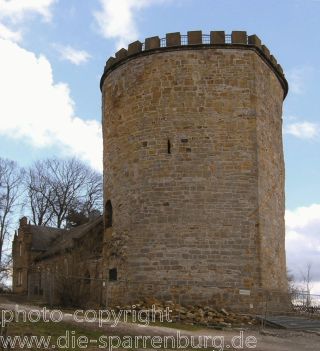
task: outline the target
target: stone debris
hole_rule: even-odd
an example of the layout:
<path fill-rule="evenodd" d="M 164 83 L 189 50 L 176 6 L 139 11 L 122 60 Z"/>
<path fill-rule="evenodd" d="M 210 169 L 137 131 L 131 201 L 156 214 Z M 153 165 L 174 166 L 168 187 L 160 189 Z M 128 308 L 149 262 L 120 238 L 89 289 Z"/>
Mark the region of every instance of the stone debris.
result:
<path fill-rule="evenodd" d="M 248 327 L 257 324 L 256 320 L 253 316 L 234 313 L 223 308 L 218 310 L 210 306 L 184 306 L 171 301 L 161 302 L 155 299 L 147 299 L 144 301 L 140 301 L 136 304 L 124 306 L 116 306 L 116 310 L 137 311 L 141 311 L 140 315 L 144 316 L 148 315 L 151 320 L 160 321 L 161 312 L 165 312 L 166 308 L 170 309 L 169 317 L 174 322 L 180 322 L 185 324 L 202 326 L 220 329 L 227 328 Z"/>

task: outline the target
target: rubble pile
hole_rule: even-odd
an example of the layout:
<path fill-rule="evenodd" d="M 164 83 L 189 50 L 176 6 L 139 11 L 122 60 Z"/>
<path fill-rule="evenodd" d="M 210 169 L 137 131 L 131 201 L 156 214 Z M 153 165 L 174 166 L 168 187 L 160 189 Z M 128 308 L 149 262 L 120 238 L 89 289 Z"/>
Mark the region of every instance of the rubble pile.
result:
<path fill-rule="evenodd" d="M 147 299 L 136 304 L 123 307 L 117 306 L 117 309 L 132 310 L 136 312 L 140 312 L 140 315 L 148 316 L 150 320 L 160 321 L 161 313 L 164 313 L 166 309 L 170 310 L 169 316 L 172 322 L 180 322 L 186 324 L 210 327 L 219 329 L 224 328 L 230 328 L 250 326 L 256 324 L 256 320 L 251 316 L 230 312 L 223 308 L 218 310 L 210 306 L 183 306 L 170 301 L 163 302 L 153 299 Z"/>

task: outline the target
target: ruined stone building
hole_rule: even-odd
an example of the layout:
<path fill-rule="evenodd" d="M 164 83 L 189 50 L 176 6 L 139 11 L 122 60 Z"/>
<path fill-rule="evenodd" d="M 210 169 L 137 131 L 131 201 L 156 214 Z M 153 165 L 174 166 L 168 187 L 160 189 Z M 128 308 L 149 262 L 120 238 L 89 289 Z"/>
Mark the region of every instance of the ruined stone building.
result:
<path fill-rule="evenodd" d="M 89 225 L 78 234 L 79 229 L 58 234 L 56 230 L 35 229 L 34 235 L 41 236 L 42 230 L 46 237 L 40 240 L 49 243 L 52 237 L 59 237 L 51 247 L 42 251 L 34 250 L 22 226 L 14 242 L 14 291 L 45 292 L 43 277 L 46 273 L 45 262 L 57 262 L 57 270 L 62 270 L 64 260 L 79 260 L 83 279 L 80 285 L 86 285 L 85 272 L 97 278 L 91 280 L 85 292 L 99 291 L 96 301 L 111 304 L 131 303 L 149 296 L 186 303 L 221 304 L 240 310 L 260 310 L 267 297 L 278 306 L 285 301 L 287 294 L 284 219 L 284 166 L 282 136 L 282 104 L 289 88 L 281 67 L 256 35 L 247 36 L 246 32 L 233 31 L 230 36 L 216 30 L 205 36 L 201 31 L 194 31 L 184 35 L 172 32 L 162 39 L 158 37 L 147 38 L 144 43 L 137 41 L 122 49 L 107 61 L 101 81 L 102 101 L 104 192 L 105 209 L 103 230 Z M 30 251 L 21 268 L 18 264 L 19 243 L 28 239 Z M 67 249 L 56 244 L 61 240 L 71 241 L 73 246 Z M 30 278 L 39 265 L 41 281 Z M 92 242 L 92 234 L 100 238 L 92 248 L 86 245 Z"/>
<path fill-rule="evenodd" d="M 14 237 L 12 248 L 13 258 L 13 292 L 15 293 L 41 297 L 51 304 L 63 303 L 70 304 L 103 305 L 102 279 L 103 231 L 103 220 L 101 216 L 87 223 L 69 230 L 33 225 L 29 224 L 26 217 L 21 218 L 19 228 Z"/>

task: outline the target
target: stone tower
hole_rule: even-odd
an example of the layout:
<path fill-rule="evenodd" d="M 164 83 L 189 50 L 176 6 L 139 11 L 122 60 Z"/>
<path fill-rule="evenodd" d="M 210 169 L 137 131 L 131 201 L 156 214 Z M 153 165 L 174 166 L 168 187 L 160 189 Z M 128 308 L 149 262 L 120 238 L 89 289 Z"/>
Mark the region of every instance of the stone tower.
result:
<path fill-rule="evenodd" d="M 289 88 L 281 67 L 256 35 L 247 36 L 246 32 L 235 31 L 228 35 L 221 31 L 212 31 L 208 36 L 199 31 L 192 31 L 185 35 L 170 32 L 163 40 L 158 37 L 147 38 L 144 43 L 137 41 L 129 45 L 128 50 L 122 49 L 107 61 L 101 81 L 103 113 L 105 225 L 105 247 L 108 303 L 132 303 L 144 297 L 154 296 L 161 299 L 179 301 L 183 303 L 223 304 L 239 310 L 259 310 L 268 296 L 276 304 L 285 298 L 287 290 L 285 255 L 284 208 L 284 166 L 282 136 L 282 104 Z"/>

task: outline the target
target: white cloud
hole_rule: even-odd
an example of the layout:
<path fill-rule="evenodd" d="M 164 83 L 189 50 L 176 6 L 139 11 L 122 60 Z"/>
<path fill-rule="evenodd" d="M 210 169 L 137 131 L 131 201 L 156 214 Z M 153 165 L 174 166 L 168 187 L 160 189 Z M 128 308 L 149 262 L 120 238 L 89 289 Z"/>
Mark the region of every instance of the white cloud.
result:
<path fill-rule="evenodd" d="M 301 122 L 297 122 L 289 124 L 284 128 L 284 132 L 285 134 L 289 134 L 301 139 L 313 139 L 317 137 L 320 133 L 320 127 L 318 124 L 309 122 L 307 121 L 303 121 Z"/>
<path fill-rule="evenodd" d="M 167 0 L 99 0 L 101 5 L 101 11 L 93 13 L 99 27 L 101 33 L 105 38 L 116 39 L 117 41 L 117 48 L 126 47 L 127 44 L 138 39 L 139 35 L 136 22 L 137 12 L 142 9 L 149 6 L 166 1 Z"/>
<path fill-rule="evenodd" d="M 0 39 L 0 94 L 1 98 L 0 109 L 0 134 L 6 135 L 12 138 L 22 139 L 37 147 L 56 146 L 68 154 L 75 155 L 90 162 L 93 167 L 102 170 L 102 147 L 101 124 L 94 120 L 86 121 L 75 115 L 74 104 L 70 96 L 68 84 L 54 82 L 52 68 L 49 61 L 43 56 L 37 57 L 34 53 L 30 52 L 7 40 Z"/>
<path fill-rule="evenodd" d="M 101 136 L 101 125 L 96 120 L 86 121 L 75 115 L 74 104 L 70 96 L 68 84 L 54 82 L 52 68 L 49 61 L 43 56 L 39 57 L 13 43 L 22 40 L 22 32 L 11 29 L 18 27 L 31 15 L 38 15 L 48 22 L 51 18 L 51 7 L 58 0 L 0 0 L 0 92 L 1 96 L 0 113 L 0 133 L 9 137 L 24 140 L 37 147 L 55 146 L 65 153 L 75 155 L 90 162 L 93 167 L 101 170 L 102 143 Z M 77 51 L 70 47 L 65 47 L 63 53 L 63 57 L 76 64 L 82 63 L 89 59 L 90 55 L 84 51 Z"/>
<path fill-rule="evenodd" d="M 83 50 L 78 50 L 70 46 L 64 46 L 57 44 L 53 46 L 57 49 L 56 50 L 60 53 L 62 59 L 70 62 L 76 65 L 79 65 L 87 62 L 91 57 L 91 55 L 87 52 Z"/>
<path fill-rule="evenodd" d="M 22 37 L 22 35 L 20 31 L 14 31 L 9 28 L 0 22 L 0 38 L 11 40 L 17 42 L 21 41 Z"/>
<path fill-rule="evenodd" d="M 314 282 L 313 289 L 313 293 L 320 293 L 320 280 L 320 210 L 320 204 L 313 204 L 307 207 L 300 207 L 293 210 L 286 210 L 286 243 L 287 263 L 289 268 L 293 273 L 297 280 L 301 280 L 301 273 L 306 271 L 307 264 L 312 263 L 311 272 Z"/>
<path fill-rule="evenodd" d="M 296 67 L 288 71 L 287 76 L 287 78 L 289 82 L 289 92 L 300 95 L 305 93 L 306 89 L 307 81 L 310 77 L 313 71 L 313 68 L 309 66 L 302 66 L 300 67 Z"/>
<path fill-rule="evenodd" d="M 51 20 L 51 5 L 57 0 L 0 0 L 0 38 L 11 40 L 17 42 L 21 41 L 22 37 L 22 34 L 20 30 L 12 30 L 12 25 L 16 26 L 16 25 L 24 20 L 26 16 L 33 14 L 37 14 L 47 21 Z"/>
<path fill-rule="evenodd" d="M 36 13 L 40 15 L 45 19 L 48 20 L 51 18 L 50 7 L 57 0 L 0 0 L 0 18 L 8 17 L 12 20 L 19 21 L 25 16 L 32 13 Z"/>

